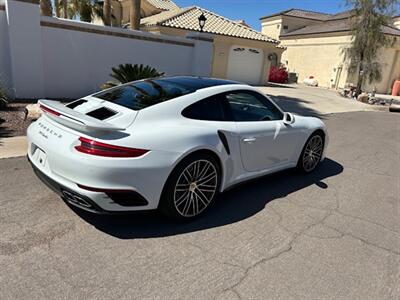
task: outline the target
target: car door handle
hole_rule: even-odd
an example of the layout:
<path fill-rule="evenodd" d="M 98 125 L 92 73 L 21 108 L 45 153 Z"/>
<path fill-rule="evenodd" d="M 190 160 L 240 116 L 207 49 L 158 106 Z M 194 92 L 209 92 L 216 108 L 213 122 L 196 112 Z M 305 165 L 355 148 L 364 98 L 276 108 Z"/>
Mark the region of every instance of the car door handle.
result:
<path fill-rule="evenodd" d="M 246 137 L 248 138 L 243 138 L 242 142 L 243 141 L 245 143 L 253 143 L 257 140 L 256 139 L 255 137 Z"/>

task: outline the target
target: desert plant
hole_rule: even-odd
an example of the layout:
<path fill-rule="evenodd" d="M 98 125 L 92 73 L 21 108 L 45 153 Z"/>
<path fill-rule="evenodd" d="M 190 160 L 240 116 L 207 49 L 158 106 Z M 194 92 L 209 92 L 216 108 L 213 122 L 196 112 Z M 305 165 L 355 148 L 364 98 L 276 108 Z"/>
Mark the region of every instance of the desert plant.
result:
<path fill-rule="evenodd" d="M 8 99 L 6 91 L 4 87 L 0 84 L 0 109 L 4 109 L 6 107 L 8 103 Z"/>
<path fill-rule="evenodd" d="M 288 80 L 288 73 L 286 69 L 282 66 L 278 67 L 274 66 L 270 68 L 269 80 L 270 82 L 279 83 L 286 83 Z"/>
<path fill-rule="evenodd" d="M 121 64 L 117 67 L 113 67 L 110 76 L 118 82 L 110 81 L 105 83 L 100 87 L 103 89 L 109 88 L 115 86 L 119 84 L 148 78 L 152 78 L 159 77 L 165 74 L 156 70 L 156 69 L 149 66 L 145 66 L 141 64 L 140 65 L 136 64 L 135 65 L 129 64 Z"/>
<path fill-rule="evenodd" d="M 392 16 L 395 10 L 395 7 L 399 4 L 399 0 L 346 0 L 346 3 L 353 8 L 353 14 L 351 19 L 352 27 L 352 41 L 349 48 L 344 49 L 345 59 L 349 64 L 349 70 L 358 73 L 356 95 L 357 96 L 361 93 L 363 85 L 367 79 L 371 83 L 375 81 L 380 81 L 382 77 L 381 70 L 381 65 L 378 60 L 379 52 L 382 48 L 389 47 L 395 42 L 394 38 L 384 34 L 382 28 L 391 24 Z"/>

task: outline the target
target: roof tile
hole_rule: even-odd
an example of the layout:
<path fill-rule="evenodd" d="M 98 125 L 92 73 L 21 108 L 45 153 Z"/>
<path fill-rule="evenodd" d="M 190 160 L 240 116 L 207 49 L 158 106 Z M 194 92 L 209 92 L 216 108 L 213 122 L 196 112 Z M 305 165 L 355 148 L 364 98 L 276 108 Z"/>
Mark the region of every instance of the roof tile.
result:
<path fill-rule="evenodd" d="M 278 44 L 278 41 L 265 35 L 260 32 L 231 20 L 199 7 L 190 7 L 186 8 L 179 8 L 141 19 L 142 26 L 164 26 L 185 29 L 195 31 L 199 31 L 199 27 L 198 18 L 203 12 L 207 19 L 204 29 L 204 32 L 242 38 L 263 41 Z"/>
<path fill-rule="evenodd" d="M 166 10 L 170 10 L 178 8 L 178 7 L 173 1 L 169 0 L 148 0 L 146 1 L 155 7 L 159 9 Z"/>

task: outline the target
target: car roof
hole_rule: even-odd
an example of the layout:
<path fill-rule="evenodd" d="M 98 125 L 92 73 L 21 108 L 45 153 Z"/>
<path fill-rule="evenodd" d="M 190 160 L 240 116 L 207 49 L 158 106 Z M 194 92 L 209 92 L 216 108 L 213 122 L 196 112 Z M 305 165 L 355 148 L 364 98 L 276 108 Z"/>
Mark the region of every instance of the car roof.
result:
<path fill-rule="evenodd" d="M 233 86 L 243 86 L 243 84 L 229 80 L 203 77 L 181 76 L 175 76 L 171 77 L 164 77 L 152 78 L 131 82 L 108 89 L 92 95 L 90 96 L 120 105 L 133 110 L 138 111 L 165 102 L 169 102 L 182 96 L 192 94 L 200 90 L 211 89 Z"/>
<path fill-rule="evenodd" d="M 231 80 L 222 79 L 205 77 L 185 76 L 172 76 L 170 77 L 165 77 L 157 78 L 158 81 L 170 82 L 173 83 L 178 84 L 187 88 L 189 88 L 194 91 L 205 88 L 223 85 L 238 84 L 244 84 L 239 82 Z"/>

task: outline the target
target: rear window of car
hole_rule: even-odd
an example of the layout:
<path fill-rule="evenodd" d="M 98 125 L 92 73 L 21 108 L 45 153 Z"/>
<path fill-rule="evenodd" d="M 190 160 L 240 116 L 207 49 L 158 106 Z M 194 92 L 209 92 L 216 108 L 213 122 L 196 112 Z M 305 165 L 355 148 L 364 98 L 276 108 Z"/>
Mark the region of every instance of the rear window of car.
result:
<path fill-rule="evenodd" d="M 194 92 L 194 89 L 174 82 L 164 80 L 148 79 L 149 80 L 140 81 L 126 85 L 123 85 L 94 95 L 94 97 L 102 99 L 134 110 L 140 110 L 160 103 L 172 99 Z"/>
<path fill-rule="evenodd" d="M 189 106 L 182 111 L 182 115 L 187 118 L 192 119 L 206 121 L 225 121 L 228 119 L 225 114 L 225 111 L 223 106 L 223 102 L 221 100 L 222 97 L 218 96 L 213 96 L 199 101 Z"/>

